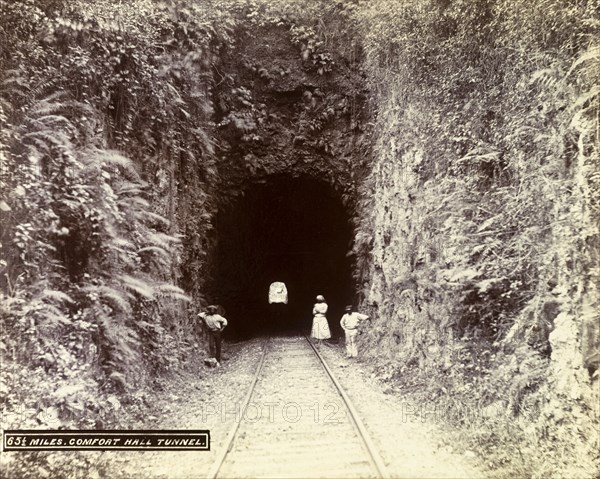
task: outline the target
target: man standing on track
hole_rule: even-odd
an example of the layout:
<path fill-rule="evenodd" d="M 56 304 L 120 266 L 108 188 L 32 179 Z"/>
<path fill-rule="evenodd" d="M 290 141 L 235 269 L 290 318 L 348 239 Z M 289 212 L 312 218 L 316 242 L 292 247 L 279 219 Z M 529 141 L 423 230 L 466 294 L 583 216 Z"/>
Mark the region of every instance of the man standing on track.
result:
<path fill-rule="evenodd" d="M 221 334 L 223 330 L 228 324 L 226 319 L 217 313 L 217 307 L 213 305 L 207 307 L 207 314 L 201 313 L 200 315 L 203 319 L 209 334 L 209 349 L 211 357 L 215 358 L 216 362 L 216 366 L 220 366 L 221 356 L 221 347 L 222 339 Z"/>
<path fill-rule="evenodd" d="M 356 336 L 358 332 L 358 326 L 361 321 L 368 319 L 368 316 L 354 311 L 352 305 L 348 305 L 345 309 L 346 313 L 342 317 L 340 322 L 341 326 L 344 330 L 345 334 L 346 350 L 348 358 L 357 356 Z"/>

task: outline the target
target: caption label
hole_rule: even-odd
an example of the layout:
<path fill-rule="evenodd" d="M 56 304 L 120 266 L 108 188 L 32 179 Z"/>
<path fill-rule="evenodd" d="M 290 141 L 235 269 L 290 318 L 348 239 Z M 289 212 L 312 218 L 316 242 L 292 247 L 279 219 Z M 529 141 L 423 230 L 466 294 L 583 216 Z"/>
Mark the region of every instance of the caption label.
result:
<path fill-rule="evenodd" d="M 44 430 L 5 430 L 3 437 L 3 451 L 44 451 L 91 450 L 124 450 L 185 451 L 210 451 L 210 432 L 206 430 L 141 431 L 106 430 L 100 431 Z"/>

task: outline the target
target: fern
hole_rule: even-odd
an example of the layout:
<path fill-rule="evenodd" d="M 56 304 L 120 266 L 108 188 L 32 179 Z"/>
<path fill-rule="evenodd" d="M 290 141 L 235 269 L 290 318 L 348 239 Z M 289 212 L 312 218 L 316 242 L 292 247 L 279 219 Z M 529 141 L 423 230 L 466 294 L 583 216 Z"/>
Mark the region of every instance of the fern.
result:
<path fill-rule="evenodd" d="M 159 257 L 166 261 L 170 260 L 169 259 L 169 252 L 163 248 L 156 246 L 147 246 L 142 248 L 141 248 L 136 252 L 139 254 L 149 252 L 156 254 Z"/>
<path fill-rule="evenodd" d="M 565 76 L 567 77 L 569 76 L 585 63 L 590 62 L 598 62 L 600 59 L 600 46 L 597 45 L 588 47 L 588 50 L 581 55 L 577 59 L 572 65 L 569 70 Z M 589 71 L 594 72 L 594 67 L 591 67 Z M 596 64 L 595 69 L 597 73 L 598 67 Z"/>
<path fill-rule="evenodd" d="M 89 158 L 95 161 L 100 165 L 104 166 L 104 165 L 117 167 L 121 169 L 125 172 L 132 178 L 138 181 L 140 180 L 139 175 L 132 161 L 116 151 L 112 150 L 96 150 L 91 151 Z"/>
<path fill-rule="evenodd" d="M 169 220 L 158 214 L 151 211 L 143 210 L 138 213 L 138 217 L 146 223 L 149 222 L 155 222 L 163 226 L 168 228 L 171 224 Z"/>
<path fill-rule="evenodd" d="M 123 210 L 131 212 L 137 216 L 138 212 L 149 208 L 150 206 L 148 201 L 138 196 L 130 196 L 120 195 L 119 199 L 117 203 Z M 138 218 L 143 221 L 143 214 Z"/>
<path fill-rule="evenodd" d="M 142 194 L 143 190 L 142 189 L 142 185 L 139 183 L 128 182 L 127 181 L 120 183 L 116 189 L 116 193 L 120 196 L 125 195 L 132 195 L 136 196 Z"/>
<path fill-rule="evenodd" d="M 83 288 L 84 291 L 97 294 L 104 302 L 109 304 L 114 309 L 125 314 L 130 314 L 132 311 L 131 302 L 133 298 L 130 294 L 123 291 L 107 285 L 102 285 L 98 286 L 87 286 Z"/>
<path fill-rule="evenodd" d="M 147 299 L 153 299 L 155 292 L 154 285 L 153 285 L 146 281 L 129 275 L 119 275 L 118 277 L 122 282 L 124 288 L 132 291 Z"/>
<path fill-rule="evenodd" d="M 74 303 L 74 300 L 69 295 L 62 291 L 52 290 L 47 289 L 43 290 L 41 298 L 44 299 L 49 299 L 60 302 Z"/>
<path fill-rule="evenodd" d="M 108 245 L 113 247 L 125 253 L 127 250 L 133 250 L 135 246 L 133 242 L 126 238 L 120 237 L 116 237 L 109 240 Z"/>
<path fill-rule="evenodd" d="M 190 302 L 191 298 L 180 288 L 170 284 L 166 284 L 157 285 L 154 289 L 157 296 L 168 297 L 186 302 Z"/>
<path fill-rule="evenodd" d="M 543 88 L 548 89 L 555 88 L 557 83 L 563 79 L 563 76 L 559 70 L 555 68 L 546 68 L 548 69 L 539 70 L 534 73 L 531 78 L 530 84 L 540 84 Z"/>
<path fill-rule="evenodd" d="M 62 132 L 58 132 L 45 129 L 41 131 L 36 131 L 24 134 L 22 138 L 25 141 L 31 139 L 45 142 L 48 147 L 62 147 L 69 144 L 69 138 L 66 134 Z"/>
<path fill-rule="evenodd" d="M 65 111 L 66 103 L 59 101 L 67 98 L 68 94 L 64 91 L 58 91 L 40 100 L 39 99 L 32 104 L 28 111 L 29 116 L 32 118 L 37 118 L 49 115 L 54 115 Z"/>

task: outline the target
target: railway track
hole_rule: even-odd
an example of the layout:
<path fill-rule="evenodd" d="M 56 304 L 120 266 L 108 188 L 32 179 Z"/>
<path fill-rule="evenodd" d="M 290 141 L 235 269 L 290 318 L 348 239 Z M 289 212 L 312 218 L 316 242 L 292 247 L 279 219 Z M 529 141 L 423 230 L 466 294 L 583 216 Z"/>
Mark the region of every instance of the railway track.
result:
<path fill-rule="evenodd" d="M 221 406 L 236 418 L 227 439 L 209 473 L 208 478 L 278 477 L 299 478 L 329 477 L 334 478 L 348 478 L 387 477 L 384 463 L 374 446 L 347 395 L 334 376 L 316 347 L 305 337 L 275 338 L 266 340 L 252 383 L 242 403 Z"/>

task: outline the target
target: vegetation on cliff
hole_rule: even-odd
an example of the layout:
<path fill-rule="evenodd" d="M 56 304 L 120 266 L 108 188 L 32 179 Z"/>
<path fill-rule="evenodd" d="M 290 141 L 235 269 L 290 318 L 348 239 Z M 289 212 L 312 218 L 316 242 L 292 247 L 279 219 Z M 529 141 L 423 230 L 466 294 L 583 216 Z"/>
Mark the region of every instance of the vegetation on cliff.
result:
<path fill-rule="evenodd" d="M 359 273 L 368 280 L 365 303 L 379 320 L 364 337 L 362 345 L 386 360 L 383 374 L 403 385 L 403 390 L 418 389 L 470 429 L 472 441 L 489 450 L 495 468 L 510 459 L 496 452 L 499 442 L 519 446 L 524 461 L 510 458 L 516 475 L 590 474 L 595 466 L 582 460 L 580 470 L 570 470 L 581 448 L 597 449 L 598 353 L 599 285 L 598 83 L 600 71 L 598 3 L 495 1 L 378 2 L 356 8 L 356 17 L 363 30 L 365 63 L 377 110 L 373 169 L 364 191 L 376 191 L 362 203 L 365 214 L 354 248 L 362 260 Z M 553 454 L 560 443 L 565 456 Z"/>
<path fill-rule="evenodd" d="M 114 2 L 22 2 L 1 2 L 2 48 L 0 67 L 2 71 L 2 260 L 2 374 L 0 394 L 6 415 L 19 408 L 49 410 L 49 415 L 28 418 L 34 424 L 91 426 L 96 420 L 109 424 L 117 411 L 114 393 L 131 392 L 154 376 L 178 368 L 197 340 L 186 312 L 190 294 L 197 295 L 203 251 L 194 242 L 209 226 L 203 213 L 211 209 L 204 184 L 214 175 L 213 150 L 209 123 L 212 112 L 208 94 L 211 60 L 227 30 L 221 23 L 219 38 L 204 10 L 182 10 L 145 1 L 117 8 Z M 181 263 L 194 263 L 183 279 Z M 191 192 L 184 196 L 177 194 L 182 188 Z"/>
<path fill-rule="evenodd" d="M 352 254 L 358 296 L 374 320 L 361 339 L 363 351 L 380 364 L 377 372 L 405 393 L 414 390 L 443 409 L 491 459 L 490 468 L 501 467 L 509 475 L 590 474 L 597 447 L 599 365 L 600 178 L 598 123 L 600 62 L 598 1 L 520 0 L 390 0 L 329 2 L 234 0 L 204 1 L 0 1 L 0 242 L 1 355 L 0 402 L 5 418 L 25 409 L 40 411 L 19 426 L 87 427 L 116 425 L 121 401 L 135 403 L 154 378 L 182 367 L 192 356 L 199 337 L 193 314 L 212 287 L 215 214 L 249 183 L 264 181 L 271 175 L 312 176 L 329 183 L 343 201 L 356 228 Z M 518 446 L 518 458 L 506 451 Z M 578 452 L 586 458 L 575 467 Z"/>

